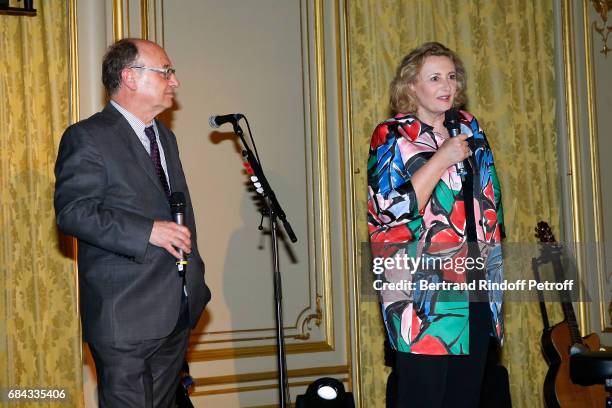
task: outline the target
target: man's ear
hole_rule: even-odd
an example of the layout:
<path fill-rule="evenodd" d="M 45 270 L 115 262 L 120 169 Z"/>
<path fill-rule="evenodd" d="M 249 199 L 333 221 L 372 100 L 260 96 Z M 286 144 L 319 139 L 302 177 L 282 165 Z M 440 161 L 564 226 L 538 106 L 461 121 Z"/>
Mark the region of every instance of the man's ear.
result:
<path fill-rule="evenodd" d="M 135 90 L 137 85 L 136 83 L 136 79 L 135 74 L 133 69 L 126 68 L 122 70 L 121 75 L 122 85 L 126 87 L 131 90 Z"/>

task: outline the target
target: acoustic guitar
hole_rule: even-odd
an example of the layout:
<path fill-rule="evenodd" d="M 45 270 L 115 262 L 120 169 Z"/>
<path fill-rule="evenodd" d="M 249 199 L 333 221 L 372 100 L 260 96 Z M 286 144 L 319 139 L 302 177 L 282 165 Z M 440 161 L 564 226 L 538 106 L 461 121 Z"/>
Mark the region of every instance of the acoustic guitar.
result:
<path fill-rule="evenodd" d="M 560 294 L 564 320 L 550 327 L 543 298 L 540 292 L 540 308 L 542 313 L 544 328 L 541 338 L 542 350 L 549 367 L 544 384 L 544 398 L 547 408 L 596 408 L 605 406 L 607 394 L 603 384 L 584 386 L 575 384 L 571 381 L 569 367 L 570 355 L 583 351 L 597 351 L 600 347 L 600 339 L 595 333 L 585 337 L 581 336 L 571 301 L 567 292 L 563 291 Z M 563 274 L 563 267 L 561 261 L 562 249 L 560 245 L 555 245 L 555 239 L 550 227 L 546 222 L 540 221 L 536 228 L 536 235 L 543 244 L 540 257 L 532 260 L 535 277 L 539 280 L 538 266 L 543 263 L 552 262 L 555 279 L 561 281 Z"/>

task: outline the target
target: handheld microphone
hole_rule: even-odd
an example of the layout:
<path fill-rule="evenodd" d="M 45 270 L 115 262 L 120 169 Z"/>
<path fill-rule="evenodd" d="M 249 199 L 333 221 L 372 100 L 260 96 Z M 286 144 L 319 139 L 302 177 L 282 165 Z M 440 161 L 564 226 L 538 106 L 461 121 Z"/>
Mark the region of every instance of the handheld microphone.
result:
<path fill-rule="evenodd" d="M 174 222 L 179 225 L 184 225 L 184 219 L 186 203 L 185 202 L 185 197 L 184 193 L 180 192 L 173 192 L 169 198 L 169 202 Z M 180 255 L 180 259 L 176 262 L 180 276 L 184 276 L 185 272 L 185 265 L 187 265 L 184 255 L 183 250 L 179 248 L 178 251 Z"/>
<path fill-rule="evenodd" d="M 460 126 L 459 122 L 460 118 L 458 110 L 453 107 L 445 112 L 445 116 L 444 125 L 448 130 L 451 137 L 457 137 L 460 133 Z M 455 164 L 457 171 L 458 175 L 462 178 L 467 174 L 463 160 Z"/>
<path fill-rule="evenodd" d="M 235 114 L 219 115 L 213 115 L 209 117 L 209 125 L 213 128 L 217 128 L 224 124 L 229 122 L 233 123 L 237 122 L 245 116 L 240 113 Z"/>

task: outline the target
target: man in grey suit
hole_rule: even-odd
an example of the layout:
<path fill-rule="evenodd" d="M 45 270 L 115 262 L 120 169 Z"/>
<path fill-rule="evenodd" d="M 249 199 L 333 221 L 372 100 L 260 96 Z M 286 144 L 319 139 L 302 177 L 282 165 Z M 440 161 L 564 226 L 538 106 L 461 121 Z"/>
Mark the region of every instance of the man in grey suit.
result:
<path fill-rule="evenodd" d="M 171 407 L 178 382 L 178 376 L 186 352 L 190 328 L 194 327 L 211 295 L 204 281 L 204 265 L 198 251 L 194 214 L 174 134 L 154 117 L 172 106 L 175 90 L 180 85 L 165 50 L 153 42 L 135 39 L 124 39 L 111 46 L 104 58 L 101 77 L 111 101 L 103 111 L 69 127 L 62 137 L 56 163 L 55 209 L 60 231 L 78 238 L 78 255 L 81 315 L 84 340 L 88 342 L 97 367 L 100 407 Z M 174 223 L 168 199 L 171 192 L 183 192 L 186 201 L 184 226 Z M 188 262 L 184 278 L 178 273 L 176 261 L 181 257 L 179 250 L 186 254 Z"/>

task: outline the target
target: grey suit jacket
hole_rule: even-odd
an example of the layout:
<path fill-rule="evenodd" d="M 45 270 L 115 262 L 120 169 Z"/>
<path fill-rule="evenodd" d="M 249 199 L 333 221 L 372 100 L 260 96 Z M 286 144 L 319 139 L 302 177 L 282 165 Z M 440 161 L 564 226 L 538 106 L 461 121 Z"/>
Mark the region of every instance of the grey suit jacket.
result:
<path fill-rule="evenodd" d="M 182 281 L 178 274 L 174 258 L 164 249 L 148 243 L 154 220 L 172 220 L 169 204 L 149 156 L 128 122 L 112 105 L 108 104 L 103 111 L 68 128 L 62 138 L 55 167 L 56 185 L 54 202 L 58 227 L 61 231 L 78 238 L 78 255 L 81 315 L 84 340 L 93 342 L 132 341 L 161 338 L 169 335 L 175 326 L 179 315 Z M 211 294 L 204 280 L 204 265 L 197 248 L 197 237 L 192 204 L 180 160 L 176 139 L 173 133 L 157 121 L 160 139 L 165 154 L 171 191 L 182 191 L 186 197 L 185 224 L 192 233 L 192 249 L 186 275 L 190 320 L 192 327 L 196 324 Z"/>

